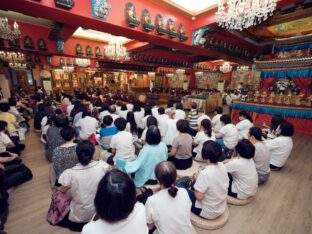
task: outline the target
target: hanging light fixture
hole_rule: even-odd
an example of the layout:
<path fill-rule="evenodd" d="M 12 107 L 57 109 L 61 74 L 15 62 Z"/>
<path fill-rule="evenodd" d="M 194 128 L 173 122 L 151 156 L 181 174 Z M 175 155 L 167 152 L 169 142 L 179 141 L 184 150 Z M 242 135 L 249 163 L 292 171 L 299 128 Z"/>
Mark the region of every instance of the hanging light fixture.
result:
<path fill-rule="evenodd" d="M 248 71 L 249 70 L 249 66 L 238 66 L 237 69 L 237 71 L 242 72 Z"/>
<path fill-rule="evenodd" d="M 15 21 L 13 25 L 13 30 L 12 30 L 7 18 L 5 17 L 0 17 L 0 38 L 4 39 L 13 40 L 18 39 L 20 37 L 20 33 L 21 33 L 19 29 L 19 25 Z"/>
<path fill-rule="evenodd" d="M 113 60 L 122 60 L 120 61 L 126 60 L 127 56 L 127 52 L 125 47 L 123 46 L 121 42 L 117 41 L 112 41 L 114 42 L 109 42 L 109 44 L 104 47 L 104 54 L 106 58 Z"/>
<path fill-rule="evenodd" d="M 5 52 L 6 51 L 0 51 L 0 59 L 7 62 L 23 62 L 24 60 L 24 54 L 19 52 L 13 52 L 9 51 Z"/>
<path fill-rule="evenodd" d="M 185 74 L 185 69 L 177 69 L 176 72 L 176 74 L 181 74 L 179 75 L 184 74 Z"/>
<path fill-rule="evenodd" d="M 75 68 L 74 70 L 74 66 L 63 66 L 62 68 L 65 73 L 70 73 L 74 72 Z"/>
<path fill-rule="evenodd" d="M 230 0 L 224 1 L 226 0 L 220 0 L 218 6 L 218 10 L 216 13 L 216 22 L 222 27 L 232 30 L 242 30 L 249 27 L 254 26 L 268 19 L 268 17 L 273 15 L 273 13 L 276 8 L 277 4 L 277 0 Z"/>
<path fill-rule="evenodd" d="M 90 65 L 90 59 L 82 58 L 77 58 L 74 60 L 75 64 L 76 65 L 80 67 L 89 67 Z"/>
<path fill-rule="evenodd" d="M 10 68 L 16 70 L 27 70 L 27 64 L 22 62 L 23 63 L 19 62 L 10 62 L 9 65 Z"/>
<path fill-rule="evenodd" d="M 228 73 L 232 71 L 232 67 L 229 62 L 224 62 L 222 66 L 219 67 L 219 70 L 224 73 Z"/>

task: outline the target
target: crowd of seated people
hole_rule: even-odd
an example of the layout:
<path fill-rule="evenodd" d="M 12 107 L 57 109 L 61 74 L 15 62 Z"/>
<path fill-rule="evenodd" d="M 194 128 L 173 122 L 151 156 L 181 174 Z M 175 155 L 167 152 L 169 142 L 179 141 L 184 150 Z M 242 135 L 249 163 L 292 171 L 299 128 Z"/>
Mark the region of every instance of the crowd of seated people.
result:
<path fill-rule="evenodd" d="M 37 105 L 34 120 L 34 127 L 41 130 L 42 140 L 45 145 L 46 156 L 56 174 L 51 206 L 57 201 L 64 200 L 68 207 L 61 211 L 62 215 L 57 222 L 51 221 L 54 213 L 49 211 L 48 219 L 50 223 L 85 233 L 102 233 L 108 231 L 112 233 L 133 233 L 147 233 L 147 227 L 151 230 L 157 229 L 154 233 L 168 233 L 179 229 L 179 233 L 191 233 L 190 213 L 192 212 L 205 219 L 214 219 L 222 215 L 226 207 L 226 199 L 228 195 L 238 199 L 246 199 L 255 195 L 259 184 L 263 184 L 269 177 L 271 170 L 279 170 L 284 166 L 292 150 L 292 137 L 294 130 L 292 124 L 279 117 L 272 118 L 271 128 L 268 134 L 261 128 L 254 126 L 248 113 L 244 111 L 240 112 L 239 121 L 235 126 L 229 115 L 223 113 L 222 107 L 216 107 L 213 120 L 193 103 L 190 113 L 185 112 L 181 103 L 173 104 L 169 102 L 167 106 L 159 106 L 154 103 L 143 103 L 126 94 L 110 93 L 108 89 L 101 90 L 93 89 L 86 92 L 75 91 L 75 97 L 61 94 L 57 97 L 47 98 Z M 194 166 L 193 160 L 199 161 L 202 165 L 192 178 L 193 182 L 184 188 L 176 186 L 177 170 L 186 170 Z M 145 206 L 136 202 L 136 190 L 151 184 L 160 186 L 160 191 L 147 199 Z M 100 151 L 100 157 L 94 152 L 97 146 Z"/>

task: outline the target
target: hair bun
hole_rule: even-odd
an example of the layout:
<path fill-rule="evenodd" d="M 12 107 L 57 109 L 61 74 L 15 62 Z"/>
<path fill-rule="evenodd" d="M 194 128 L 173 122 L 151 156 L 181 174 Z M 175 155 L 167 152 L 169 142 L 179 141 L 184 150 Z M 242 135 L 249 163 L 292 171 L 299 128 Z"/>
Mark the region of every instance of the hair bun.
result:
<path fill-rule="evenodd" d="M 175 197 L 176 197 L 178 190 L 179 189 L 175 186 L 173 185 L 172 184 L 168 190 L 169 195 L 174 198 Z"/>

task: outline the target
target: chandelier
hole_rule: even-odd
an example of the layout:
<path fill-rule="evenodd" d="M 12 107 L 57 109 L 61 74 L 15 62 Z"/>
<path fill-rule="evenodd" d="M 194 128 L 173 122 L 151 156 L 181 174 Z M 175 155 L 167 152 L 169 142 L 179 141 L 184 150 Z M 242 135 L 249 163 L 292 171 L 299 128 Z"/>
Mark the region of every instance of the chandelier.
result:
<path fill-rule="evenodd" d="M 13 25 L 13 31 L 11 28 L 10 24 L 8 23 L 8 19 L 5 17 L 0 17 L 0 38 L 4 39 L 13 40 L 18 39 L 20 37 L 20 33 L 19 26 L 15 21 Z"/>
<path fill-rule="evenodd" d="M 90 59 L 80 58 L 76 58 L 75 61 L 75 65 L 82 67 L 89 67 L 90 65 Z"/>
<path fill-rule="evenodd" d="M 185 69 L 177 69 L 176 72 L 176 74 L 181 74 L 179 75 L 185 74 Z"/>
<path fill-rule="evenodd" d="M 23 62 L 24 60 L 24 54 L 19 52 L 10 52 L 0 51 L 0 59 L 6 62 Z"/>
<path fill-rule="evenodd" d="M 249 66 L 238 66 L 237 69 L 238 72 L 242 72 L 247 71 L 249 70 Z"/>
<path fill-rule="evenodd" d="M 23 62 L 10 62 L 9 65 L 10 68 L 16 70 L 27 70 L 27 64 Z"/>
<path fill-rule="evenodd" d="M 232 71 L 232 67 L 229 62 L 225 62 L 224 64 L 223 62 L 223 65 L 219 67 L 219 70 L 224 73 L 228 73 Z"/>
<path fill-rule="evenodd" d="M 109 44 L 104 47 L 104 54 L 106 58 L 113 60 L 125 60 L 129 59 L 126 57 L 128 57 L 126 49 L 119 41 L 115 41 L 113 42 L 109 42 Z"/>
<path fill-rule="evenodd" d="M 75 68 L 74 70 L 74 66 L 63 66 L 62 68 L 65 73 L 70 73 L 74 72 Z"/>
<path fill-rule="evenodd" d="M 277 4 L 277 0 L 230 0 L 224 1 L 226 0 L 221 0 L 218 5 L 218 10 L 216 13 L 216 22 L 220 25 L 218 26 L 224 27 L 231 30 L 242 30 L 250 27 L 267 20 L 268 16 L 272 16 Z"/>

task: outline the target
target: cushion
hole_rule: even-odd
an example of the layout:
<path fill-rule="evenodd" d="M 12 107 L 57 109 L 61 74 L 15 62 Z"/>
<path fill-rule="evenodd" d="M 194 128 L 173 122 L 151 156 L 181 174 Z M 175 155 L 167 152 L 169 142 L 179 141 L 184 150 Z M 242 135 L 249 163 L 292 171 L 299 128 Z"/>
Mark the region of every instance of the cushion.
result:
<path fill-rule="evenodd" d="M 207 230 L 214 230 L 224 227 L 227 222 L 229 218 L 229 211 L 228 207 L 226 207 L 225 212 L 220 216 L 215 219 L 211 220 L 205 219 L 198 216 L 192 213 L 191 214 L 191 221 L 193 225 L 199 228 Z"/>
<path fill-rule="evenodd" d="M 192 177 L 197 171 L 198 173 L 199 163 L 195 161 L 193 161 L 193 163 L 191 167 L 185 170 L 177 170 L 177 178 L 188 177 Z"/>
<path fill-rule="evenodd" d="M 253 201 L 253 196 L 250 197 L 246 199 L 239 199 L 229 196 L 227 198 L 227 203 L 233 205 L 239 206 L 243 206 L 248 204 L 251 203 L 252 199 Z"/>

